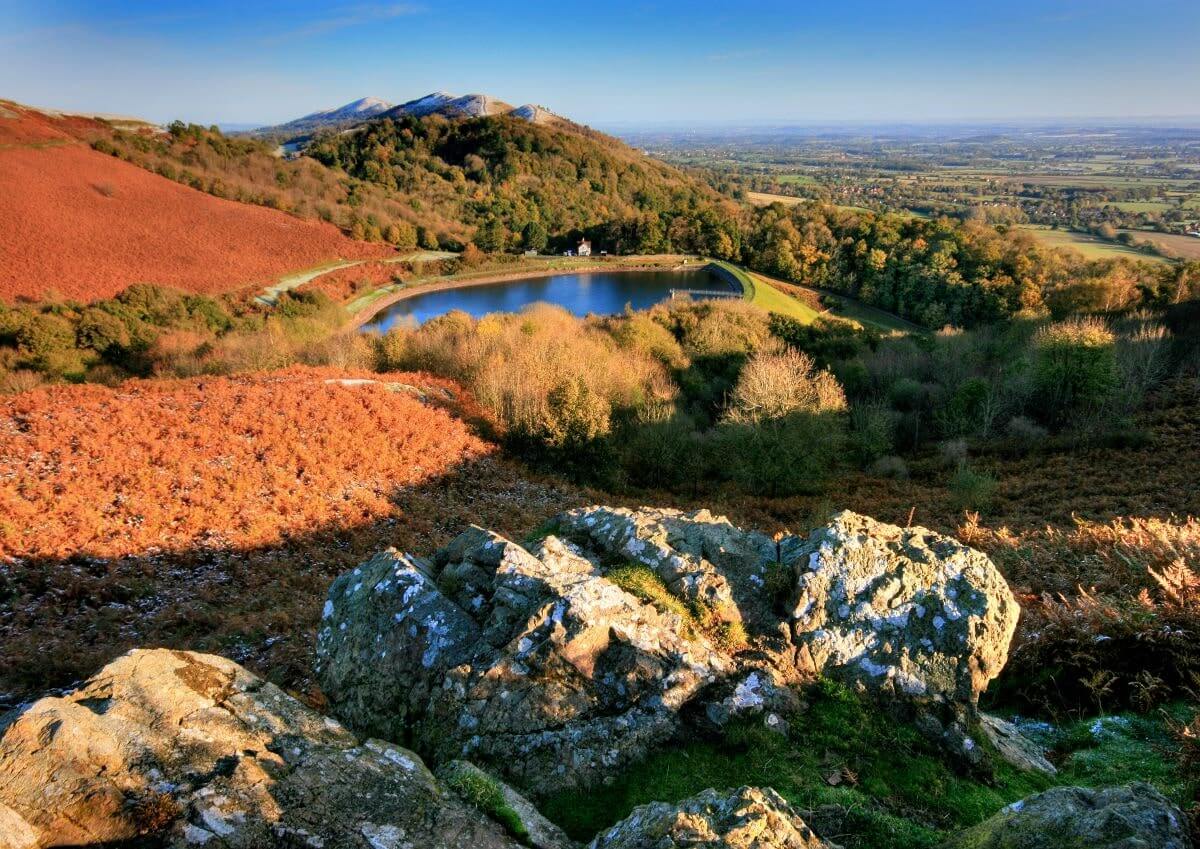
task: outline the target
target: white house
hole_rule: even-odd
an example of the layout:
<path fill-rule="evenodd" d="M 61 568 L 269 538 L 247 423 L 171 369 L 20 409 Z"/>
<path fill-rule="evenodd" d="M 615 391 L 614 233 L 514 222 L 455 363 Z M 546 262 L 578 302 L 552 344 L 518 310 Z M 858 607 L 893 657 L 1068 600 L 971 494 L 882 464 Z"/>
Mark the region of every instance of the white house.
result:
<path fill-rule="evenodd" d="M 577 252 L 576 252 L 578 256 L 590 256 L 592 252 L 590 240 L 581 240 L 578 245 Z"/>

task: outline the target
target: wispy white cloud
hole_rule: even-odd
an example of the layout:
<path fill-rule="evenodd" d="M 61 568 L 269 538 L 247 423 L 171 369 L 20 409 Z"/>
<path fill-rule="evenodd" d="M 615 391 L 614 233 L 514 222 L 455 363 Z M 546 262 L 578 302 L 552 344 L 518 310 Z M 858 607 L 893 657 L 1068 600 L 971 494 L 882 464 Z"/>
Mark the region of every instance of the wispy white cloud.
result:
<path fill-rule="evenodd" d="M 293 29 L 277 33 L 267 39 L 268 43 L 305 39 L 367 24 L 421 13 L 427 11 L 424 6 L 408 3 L 354 5 L 332 10 L 330 15 L 313 20 Z"/>

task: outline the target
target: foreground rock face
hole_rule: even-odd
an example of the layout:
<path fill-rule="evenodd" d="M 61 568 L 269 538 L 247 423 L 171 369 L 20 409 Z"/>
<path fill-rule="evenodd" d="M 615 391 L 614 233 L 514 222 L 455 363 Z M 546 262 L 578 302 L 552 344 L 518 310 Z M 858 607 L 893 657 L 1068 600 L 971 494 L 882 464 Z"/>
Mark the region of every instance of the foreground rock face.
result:
<path fill-rule="evenodd" d="M 1011 593 L 986 556 L 922 528 L 902 529 L 845 512 L 808 538 L 774 540 L 702 511 L 592 507 L 566 512 L 555 521 L 555 533 L 528 548 L 474 527 L 428 560 L 389 550 L 340 578 L 332 585 L 318 637 L 318 678 L 337 715 L 357 732 L 405 742 L 438 763 L 462 757 L 483 763 L 534 795 L 603 782 L 680 731 L 685 706 L 711 726 L 760 717 L 769 727 L 786 734 L 791 685 L 822 674 L 839 677 L 874 693 L 955 705 L 945 716 L 927 716 L 928 734 L 959 754 L 984 757 L 966 731 L 977 695 L 1004 663 L 1018 612 Z M 605 576 L 632 563 L 650 576 L 666 599 L 628 593 Z M 779 593 L 791 580 L 790 615 L 779 611 Z"/>
<path fill-rule="evenodd" d="M 921 527 L 899 528 L 845 510 L 807 538 L 789 538 L 781 542 L 781 560 L 795 570 L 796 587 L 791 604 L 791 621 L 802 664 L 820 673 L 884 695 L 939 700 L 973 706 L 982 692 L 1003 667 L 1020 610 L 1004 579 L 985 554 Z"/>
<path fill-rule="evenodd" d="M 1023 770 L 1040 772 L 1049 776 L 1057 775 L 1057 768 L 1048 760 L 1044 748 L 1023 735 L 1019 729 L 1010 722 L 989 714 L 980 714 L 980 728 L 1001 757 L 1009 763 Z"/>
<path fill-rule="evenodd" d="M 556 521 L 559 532 L 577 539 L 606 557 L 626 559 L 649 567 L 661 578 L 671 592 L 686 602 L 702 603 L 725 621 L 748 621 L 760 627 L 773 618 L 764 589 L 766 568 L 778 559 L 775 542 L 761 533 L 739 529 L 723 517 L 715 516 L 706 510 L 687 513 L 673 509 L 589 507 L 563 513 Z"/>
<path fill-rule="evenodd" d="M 675 804 L 656 802 L 638 807 L 624 820 L 598 835 L 589 845 L 588 849 L 753 849 L 837 849 L 833 845 L 820 840 L 791 806 L 773 790 L 744 787 L 737 790 L 721 792 L 708 790 Z"/>
<path fill-rule="evenodd" d="M 1138 783 L 1129 786 L 1095 790 L 1076 787 L 1055 788 L 1011 805 L 981 824 L 957 835 L 945 844 L 944 849 L 1101 849 L 1191 849 L 1185 816 L 1150 785 Z"/>
<path fill-rule="evenodd" d="M 318 677 L 337 714 L 357 731 L 408 741 L 440 762 L 462 757 L 488 764 L 536 794 L 595 783 L 641 757 L 674 734 L 680 724 L 680 708 L 704 686 L 729 671 L 729 660 L 702 636 L 687 629 L 678 614 L 662 613 L 605 579 L 597 562 L 569 543 L 550 536 L 530 550 L 475 527 L 457 538 L 430 562 L 388 551 L 340 578 L 332 586 L 318 638 Z"/>
<path fill-rule="evenodd" d="M 258 849 L 271 846 L 391 849 L 418 846 L 436 849 L 513 849 L 520 845 L 480 812 L 445 791 L 414 753 L 378 740 L 359 741 L 335 721 L 319 715 L 230 661 L 215 656 L 165 650 L 133 651 L 108 665 L 82 688 L 63 698 L 42 698 L 12 720 L 0 739 L 0 848 L 15 849 L 153 839 L 155 845 Z"/>

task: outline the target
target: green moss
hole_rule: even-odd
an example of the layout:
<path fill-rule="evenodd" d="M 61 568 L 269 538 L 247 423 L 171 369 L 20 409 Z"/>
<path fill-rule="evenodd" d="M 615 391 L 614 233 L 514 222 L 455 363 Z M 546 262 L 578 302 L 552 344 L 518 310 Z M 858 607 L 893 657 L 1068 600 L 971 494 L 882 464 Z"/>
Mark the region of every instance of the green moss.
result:
<path fill-rule="evenodd" d="M 473 805 L 504 828 L 507 833 L 524 844 L 528 845 L 529 834 L 520 816 L 505 800 L 502 789 L 496 780 L 479 771 L 464 768 L 452 771 L 445 778 L 445 783 L 465 800 Z"/>
<path fill-rule="evenodd" d="M 746 646 L 748 638 L 744 625 L 739 621 L 723 621 L 715 610 L 697 602 L 687 603 L 670 592 L 665 583 L 650 567 L 636 563 L 625 563 L 610 568 L 603 574 L 606 579 L 663 613 L 677 614 L 684 622 L 683 636 L 690 639 L 697 633 L 702 633 L 716 645 L 726 651 L 734 652 Z"/>
<path fill-rule="evenodd" d="M 547 521 L 542 524 L 528 534 L 523 543 L 525 548 L 531 548 L 548 537 L 557 533 L 559 529 L 559 521 L 555 518 Z"/>
<path fill-rule="evenodd" d="M 699 624 L 693 611 L 686 603 L 671 593 L 661 578 L 650 568 L 644 565 L 635 563 L 628 563 L 610 569 L 604 573 L 605 578 L 627 592 L 650 604 L 661 612 L 680 615 L 690 626 L 695 627 Z"/>
<path fill-rule="evenodd" d="M 726 651 L 735 652 L 745 647 L 748 643 L 748 636 L 744 624 L 740 621 L 728 621 L 715 624 L 711 630 L 711 636 L 719 647 Z"/>
<path fill-rule="evenodd" d="M 725 788 L 745 784 L 772 787 L 800 809 L 815 809 L 827 804 L 841 807 L 839 834 L 831 837 L 851 849 L 903 849 L 934 846 L 951 830 L 981 821 L 1006 804 L 1049 786 L 1045 779 L 1001 766 L 991 786 L 959 774 L 911 727 L 895 720 L 839 685 L 824 682 L 808 691 L 809 710 L 792 719 L 788 740 L 756 725 L 734 726 L 721 741 L 697 741 L 672 748 L 631 769 L 611 786 L 582 793 L 565 793 L 549 799 L 541 809 L 576 838 L 583 839 L 626 816 L 634 806 L 655 800 L 678 800 L 710 787 Z M 836 774 L 837 786 L 828 782 Z"/>
<path fill-rule="evenodd" d="M 1179 746 L 1167 727 L 1163 717 L 1168 716 L 1177 721 L 1184 721 L 1192 715 L 1187 705 L 1176 705 L 1166 709 L 1164 714 L 1145 716 L 1130 713 L 1079 721 L 1063 729 L 1056 747 L 1062 757 L 1057 783 L 1096 787 L 1125 784 L 1135 781 L 1144 781 L 1155 786 L 1167 797 L 1184 805 L 1188 798 L 1188 781 L 1178 767 Z"/>

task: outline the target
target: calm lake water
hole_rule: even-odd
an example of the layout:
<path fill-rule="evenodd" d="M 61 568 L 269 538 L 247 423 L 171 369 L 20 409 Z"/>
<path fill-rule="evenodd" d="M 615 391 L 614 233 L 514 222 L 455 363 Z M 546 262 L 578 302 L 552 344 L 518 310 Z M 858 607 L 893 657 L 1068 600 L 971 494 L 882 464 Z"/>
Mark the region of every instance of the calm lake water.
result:
<path fill-rule="evenodd" d="M 691 271 L 646 271 L 569 273 L 549 277 L 527 278 L 419 294 L 398 302 L 382 311 L 362 328 L 367 331 L 385 331 L 396 322 L 414 319 L 419 323 L 452 310 L 462 310 L 477 318 L 494 312 L 515 312 L 532 303 L 543 302 L 559 305 L 576 315 L 621 313 L 628 303 L 634 310 L 643 309 L 669 298 L 669 289 L 676 288 L 733 291 L 730 284 L 702 269 Z"/>

